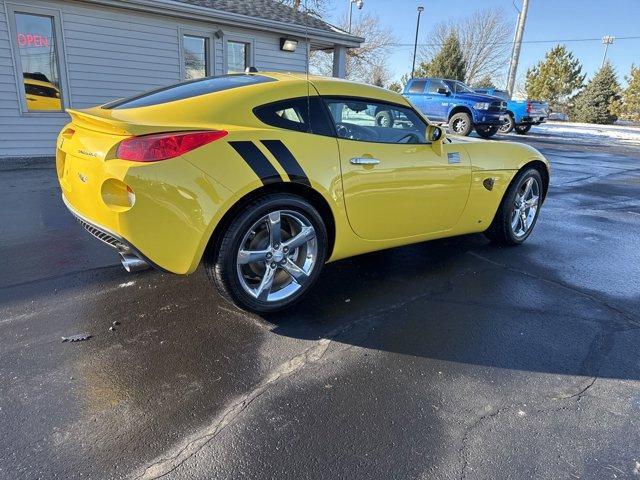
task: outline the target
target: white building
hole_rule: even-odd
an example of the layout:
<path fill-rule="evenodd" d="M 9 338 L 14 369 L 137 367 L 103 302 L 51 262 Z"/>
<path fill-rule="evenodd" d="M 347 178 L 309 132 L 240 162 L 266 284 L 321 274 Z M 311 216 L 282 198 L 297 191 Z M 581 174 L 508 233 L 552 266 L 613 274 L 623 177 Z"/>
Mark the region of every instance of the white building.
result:
<path fill-rule="evenodd" d="M 352 36 L 312 16 L 295 11 L 272 0 L 0 0 L 0 158 L 53 156 L 56 135 L 68 120 L 64 108 L 85 108 L 199 76 L 225 74 L 254 66 L 259 70 L 306 71 L 307 45 L 312 49 L 334 50 L 334 76 L 344 76 L 346 49 L 359 46 L 363 39 Z"/>

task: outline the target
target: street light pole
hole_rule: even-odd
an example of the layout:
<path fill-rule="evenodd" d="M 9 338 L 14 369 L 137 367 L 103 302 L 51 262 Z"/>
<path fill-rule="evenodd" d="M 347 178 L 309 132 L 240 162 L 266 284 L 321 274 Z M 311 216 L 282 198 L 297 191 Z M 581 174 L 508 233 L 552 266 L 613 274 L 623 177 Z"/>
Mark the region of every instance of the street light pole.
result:
<path fill-rule="evenodd" d="M 421 14 L 424 10 L 424 6 L 419 6 L 417 9 L 418 13 L 417 20 L 416 31 L 414 44 L 413 61 L 412 65 L 411 78 L 415 77 L 414 76 L 415 68 L 416 57 L 417 47 L 418 35 L 419 31 L 420 19 Z"/>
<path fill-rule="evenodd" d="M 604 36 L 602 40 L 603 45 L 605 46 L 604 53 L 602 61 L 601 68 L 605 65 L 608 48 L 609 45 L 614 43 L 614 39 L 616 39 L 612 36 Z"/>
<path fill-rule="evenodd" d="M 355 3 L 357 7 L 360 11 L 362 9 L 364 4 L 364 0 L 349 0 L 350 3 L 349 14 L 348 33 L 351 34 L 352 20 L 352 14 L 353 6 Z"/>

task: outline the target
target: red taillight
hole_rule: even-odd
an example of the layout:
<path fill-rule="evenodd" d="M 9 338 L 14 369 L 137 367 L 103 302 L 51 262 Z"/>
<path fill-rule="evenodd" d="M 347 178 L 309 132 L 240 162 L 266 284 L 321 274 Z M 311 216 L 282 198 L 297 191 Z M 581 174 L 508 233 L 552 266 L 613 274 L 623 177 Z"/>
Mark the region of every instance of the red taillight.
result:
<path fill-rule="evenodd" d="M 63 137 L 69 139 L 74 135 L 75 131 L 75 130 L 71 128 L 68 128 L 64 130 L 62 134 Z"/>
<path fill-rule="evenodd" d="M 228 131 L 218 130 L 204 131 L 175 132 L 132 137 L 121 142 L 118 147 L 116 155 L 119 159 L 142 162 L 152 162 L 174 158 L 228 135 Z"/>
<path fill-rule="evenodd" d="M 528 114 L 529 113 L 532 111 L 532 106 L 531 102 L 529 102 L 528 101 L 527 106 L 526 110 Z"/>

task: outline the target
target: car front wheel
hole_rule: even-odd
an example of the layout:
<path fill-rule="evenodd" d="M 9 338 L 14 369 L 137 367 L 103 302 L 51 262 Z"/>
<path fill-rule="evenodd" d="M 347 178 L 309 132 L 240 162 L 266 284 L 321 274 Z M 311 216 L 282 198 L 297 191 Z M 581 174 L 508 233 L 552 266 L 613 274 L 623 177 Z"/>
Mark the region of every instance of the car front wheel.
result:
<path fill-rule="evenodd" d="M 529 168 L 518 173 L 507 190 L 491 225 L 485 232 L 486 236 L 495 243 L 506 245 L 518 245 L 524 242 L 532 232 L 538 218 L 540 204 L 544 190 L 542 178 L 538 170 L 534 168 Z"/>
<path fill-rule="evenodd" d="M 302 197 L 285 194 L 271 194 L 260 198 L 244 208 L 230 224 L 219 243 L 217 251 L 209 252 L 205 264 L 208 274 L 223 295 L 237 305 L 245 309 L 259 313 L 275 312 L 290 306 L 302 297 L 315 282 L 325 261 L 327 252 L 327 233 L 322 218 L 314 207 Z"/>
<path fill-rule="evenodd" d="M 502 134 L 507 134 L 514 130 L 515 124 L 514 117 L 509 114 L 508 113 L 507 118 L 507 119 L 503 125 L 499 128 L 499 132 Z"/>
<path fill-rule="evenodd" d="M 471 132 L 473 128 L 472 120 L 469 114 L 464 112 L 460 112 L 455 114 L 450 118 L 449 123 L 450 130 L 455 134 L 464 136 L 468 136 Z"/>

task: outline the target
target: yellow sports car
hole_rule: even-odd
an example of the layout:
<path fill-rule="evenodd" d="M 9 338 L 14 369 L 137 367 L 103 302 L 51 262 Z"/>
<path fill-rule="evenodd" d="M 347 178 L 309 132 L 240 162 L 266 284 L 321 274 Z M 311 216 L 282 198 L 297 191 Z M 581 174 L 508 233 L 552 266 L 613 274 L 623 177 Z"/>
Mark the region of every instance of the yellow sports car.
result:
<path fill-rule="evenodd" d="M 448 139 L 441 128 L 432 125 L 401 95 L 376 87 L 331 78 L 279 73 L 249 73 L 198 79 L 90 109 L 69 111 L 72 121 L 62 131 L 57 142 L 57 171 L 65 204 L 89 232 L 119 251 L 125 268 L 130 271 L 149 265 L 178 274 L 192 273 L 202 260 L 213 282 L 228 299 L 249 310 L 268 313 L 292 305 L 314 284 L 324 263 L 372 251 L 461 234 L 484 232 L 491 240 L 505 244 L 520 244 L 530 235 L 549 185 L 548 161 L 535 149 L 522 144 Z M 385 116 L 384 127 L 376 119 Z"/>

